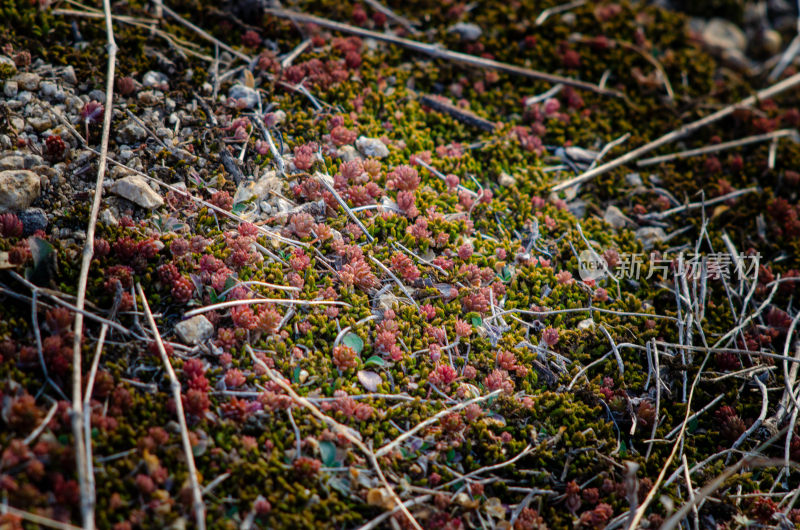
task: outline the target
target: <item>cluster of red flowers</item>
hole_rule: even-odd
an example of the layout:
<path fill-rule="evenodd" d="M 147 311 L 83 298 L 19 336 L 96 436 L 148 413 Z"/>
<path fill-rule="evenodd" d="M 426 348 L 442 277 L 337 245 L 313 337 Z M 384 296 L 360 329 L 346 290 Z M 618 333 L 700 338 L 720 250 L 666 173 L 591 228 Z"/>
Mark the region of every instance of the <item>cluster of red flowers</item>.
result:
<path fill-rule="evenodd" d="M 491 372 L 484 380 L 484 385 L 491 391 L 502 389 L 505 393 L 510 394 L 513 392 L 515 386 L 513 381 L 509 376 L 508 371 L 497 369 Z"/>
<path fill-rule="evenodd" d="M 395 314 L 393 310 L 387 310 L 384 314 L 384 319 L 378 324 L 375 338 L 374 345 L 377 350 L 386 354 L 394 361 L 399 361 L 402 357 L 402 351 L 397 342 L 397 335 L 399 327 L 395 318 Z"/>
<path fill-rule="evenodd" d="M 420 278 L 421 274 L 419 270 L 410 258 L 405 253 L 397 252 L 392 255 L 390 260 L 392 269 L 404 280 L 407 282 L 413 282 Z"/>
<path fill-rule="evenodd" d="M 371 419 L 374 413 L 374 408 L 370 405 L 366 403 L 360 402 L 348 396 L 346 392 L 342 390 L 338 390 L 334 392 L 334 400 L 323 402 L 321 406 L 322 410 L 327 411 L 336 411 L 341 412 L 346 418 L 354 418 L 360 421 L 365 421 Z"/>
<path fill-rule="evenodd" d="M 22 236 L 23 232 L 23 224 L 17 216 L 11 213 L 7 213 L 3 214 L 0 214 L 0 237 L 9 238 L 17 238 Z"/>
<path fill-rule="evenodd" d="M 208 394 L 210 388 L 210 384 L 205 375 L 205 368 L 202 361 L 196 358 L 192 358 L 185 361 L 183 365 L 183 373 L 187 389 L 182 397 L 184 409 L 190 414 L 196 416 L 203 416 L 210 406 L 210 401 Z"/>
<path fill-rule="evenodd" d="M 451 383 L 455 381 L 458 376 L 457 372 L 451 365 L 444 363 L 437 365 L 435 369 L 429 374 L 428 378 L 429 382 L 440 388 L 447 388 Z"/>
<path fill-rule="evenodd" d="M 344 345 L 339 345 L 334 347 L 333 352 L 333 363 L 339 370 L 344 371 L 358 367 L 358 357 L 356 351 L 349 347 Z"/>

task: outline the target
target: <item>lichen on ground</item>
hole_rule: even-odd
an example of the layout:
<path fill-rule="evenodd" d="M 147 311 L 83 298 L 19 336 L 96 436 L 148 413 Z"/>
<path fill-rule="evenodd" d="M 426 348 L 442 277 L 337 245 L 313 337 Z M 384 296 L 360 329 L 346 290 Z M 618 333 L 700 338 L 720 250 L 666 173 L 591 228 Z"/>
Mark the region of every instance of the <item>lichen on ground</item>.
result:
<path fill-rule="evenodd" d="M 685 516 L 688 525 L 727 528 L 800 524 L 796 501 L 800 441 L 790 375 L 796 282 L 800 274 L 799 147 L 790 137 L 647 166 L 623 165 L 567 192 L 551 193 L 551 186 L 585 169 L 574 148 L 598 152 L 619 138 L 602 160 L 614 158 L 767 86 L 766 72 L 750 77 L 707 49 L 683 13 L 641 4 L 588 2 L 535 22 L 555 2 L 389 2 L 395 13 L 417 20 L 413 31 L 367 4 L 297 1 L 292 10 L 513 65 L 605 85 L 624 97 L 561 86 L 538 80 L 467 65 L 259 11 L 259 3 L 178 1 L 167 7 L 212 36 L 216 43 L 166 13 L 157 21 L 149 1 L 114 5 L 117 63 L 109 164 L 89 277 L 82 345 L 82 382 L 87 385 L 103 322 L 110 323 L 88 402 L 97 528 L 195 527 L 191 482 L 170 380 L 135 286 L 142 285 L 178 380 L 208 528 L 357 528 L 377 518 L 379 527 L 414 527 L 391 495 L 396 493 L 422 528 L 598 528 L 627 526 L 630 510 L 646 504 L 640 527 L 656 529 L 724 472 L 730 475 Z M 33 171 L 42 187 L 33 202 L 0 215 L 0 450 L 1 504 L 21 511 L 0 516 L 6 527 L 37 526 L 24 513 L 80 525 L 82 517 L 71 414 L 74 305 L 94 186 L 104 110 L 106 40 L 100 6 L 11 0 L 0 6 L 3 98 L 0 102 L 0 166 L 10 171 Z M 798 127 L 797 90 L 764 100 L 652 154 L 665 154 Z M 721 279 L 679 273 L 678 253 L 737 256 L 756 268 Z M 588 249 L 619 274 L 592 279 L 579 274 Z M 329 420 L 324 421 L 273 379 L 277 374 Z M 353 436 L 375 453 L 391 493 Z M 719 2 L 721 14 L 739 21 L 738 2 Z M 621 273 L 634 255 L 643 259 L 637 275 Z M 672 208 L 705 200 L 711 205 L 669 213 Z M 715 198 L 752 187 L 754 192 L 714 202 Z"/>

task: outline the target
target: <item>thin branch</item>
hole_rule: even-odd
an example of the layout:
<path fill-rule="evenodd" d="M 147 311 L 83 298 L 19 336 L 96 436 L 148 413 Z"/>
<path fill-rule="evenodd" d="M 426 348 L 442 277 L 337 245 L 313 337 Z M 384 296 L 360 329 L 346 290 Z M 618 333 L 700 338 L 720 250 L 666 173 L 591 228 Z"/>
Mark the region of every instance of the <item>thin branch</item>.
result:
<path fill-rule="evenodd" d="M 311 23 L 330 29 L 405 47 L 436 58 L 443 59 L 478 67 L 491 69 L 510 74 L 518 75 L 555 84 L 559 83 L 604 95 L 616 97 L 624 97 L 621 93 L 615 90 L 605 89 L 591 83 L 561 76 L 542 72 L 468 54 L 452 51 L 435 44 L 429 44 L 384 33 L 369 30 L 315 16 L 284 9 L 266 8 L 265 12 L 274 16 L 293 20 L 298 22 Z"/>
<path fill-rule="evenodd" d="M 102 351 L 108 329 L 108 325 L 102 324 L 100 333 L 95 350 L 95 353 L 83 398 L 83 424 L 84 432 L 87 473 L 87 480 L 89 493 L 93 506 L 96 502 L 96 484 L 94 474 L 91 429 L 91 398 Z"/>
<path fill-rule="evenodd" d="M 87 229 L 78 283 L 76 306 L 78 310 L 75 315 L 74 330 L 72 373 L 72 402 L 71 419 L 76 456 L 76 463 L 81 500 L 81 513 L 84 530 L 94 529 L 94 504 L 89 487 L 84 434 L 82 408 L 82 391 L 81 346 L 83 331 L 83 315 L 89 271 L 94 251 L 94 238 L 97 219 L 102 198 L 104 177 L 107 169 L 108 149 L 112 116 L 117 46 L 114 37 L 110 0 L 103 0 L 108 54 L 104 113 L 100 152 L 100 158 L 94 196 Z"/>
<path fill-rule="evenodd" d="M 396 439 L 386 444 L 374 454 L 379 457 L 386 454 L 415 434 L 429 425 L 435 423 L 448 414 L 458 411 L 474 403 L 478 403 L 484 401 L 500 394 L 504 390 L 498 389 L 487 395 L 477 397 L 465 402 L 460 403 L 452 407 L 443 410 L 412 428 L 396 438 Z"/>
<path fill-rule="evenodd" d="M 205 516 L 205 507 L 202 497 L 202 491 L 200 486 L 184 411 L 181 392 L 181 387 L 176 374 L 171 365 L 160 334 L 141 284 L 137 283 L 137 290 L 144 309 L 147 321 L 153 334 L 165 369 L 170 379 L 170 386 L 181 432 L 182 442 L 188 469 L 190 483 L 192 490 L 196 523 L 199 530 L 204 530 L 206 525 Z"/>
<path fill-rule="evenodd" d="M 58 521 L 29 512 L 18 509 L 8 505 L 5 501 L 0 504 L 0 514 L 9 514 L 22 519 L 41 526 L 61 530 L 79 530 L 81 528 L 70 524 Z"/>
<path fill-rule="evenodd" d="M 687 423 L 692 421 L 698 417 L 711 408 L 722 399 L 723 399 L 725 395 L 724 393 L 719 395 L 702 408 L 687 418 Z M 664 438 L 668 440 L 678 433 L 681 427 L 678 426 L 667 434 Z"/>
<path fill-rule="evenodd" d="M 32 442 L 42 433 L 49 423 L 55 414 L 57 410 L 58 406 L 58 402 L 54 402 L 45 417 L 36 429 L 29 434 L 23 441 L 23 445 L 28 445 Z"/>
<path fill-rule="evenodd" d="M 631 151 L 624 155 L 573 178 L 555 185 L 550 189 L 557 192 L 592 179 L 597 176 L 640 158 L 641 156 L 669 143 L 689 135 L 710 124 L 718 121 L 732 114 L 737 110 L 751 106 L 758 101 L 773 97 L 797 86 L 800 82 L 800 73 L 796 73 L 786 79 L 734 104 L 728 106 L 710 115 L 685 125 L 664 135 L 657 139 Z"/>
<path fill-rule="evenodd" d="M 401 510 L 401 506 L 396 506 L 391 510 L 383 513 L 359 528 L 359 530 L 372 530 L 379 527 L 384 521 L 396 513 Z M 402 505 L 406 510 L 419 504 L 426 502 L 431 499 L 432 495 L 427 494 L 405 502 Z"/>
<path fill-rule="evenodd" d="M 426 94 L 419 94 L 419 100 L 421 104 L 429 107 L 434 110 L 447 114 L 457 120 L 469 125 L 489 132 L 494 131 L 496 127 L 496 123 L 481 117 L 471 111 L 458 107 L 454 105 L 444 97 Z"/>
<path fill-rule="evenodd" d="M 648 158 L 637 162 L 637 167 L 642 167 L 659 164 L 664 162 L 692 157 L 721 151 L 786 136 L 790 136 L 797 141 L 798 133 L 797 129 L 784 129 L 768 133 L 750 136 L 735 140 L 706 146 L 700 148 L 682 151 L 675 153 Z"/>
<path fill-rule="evenodd" d="M 347 204 L 333 187 L 329 183 L 326 179 L 327 175 L 323 175 L 318 172 L 314 177 L 317 181 L 325 187 L 327 191 L 331 193 L 335 199 L 346 213 L 357 225 L 363 232 L 370 243 L 375 242 L 373 237 Z"/>
<path fill-rule="evenodd" d="M 307 305 L 311 306 L 318 305 L 338 305 L 350 308 L 352 306 L 348 303 L 336 301 L 314 300 L 279 299 L 265 298 L 259 298 L 257 299 L 247 299 L 227 301 L 198 308 L 185 313 L 183 317 L 187 318 L 215 310 L 244 305 L 271 303 L 283 303 L 293 305 Z"/>
<path fill-rule="evenodd" d="M 253 58 L 235 49 L 220 41 L 205 31 L 182 17 L 166 6 L 162 6 L 163 12 L 168 15 L 176 21 L 181 24 L 192 30 L 207 40 L 217 45 L 222 49 L 227 51 L 245 61 L 249 64 L 253 61 Z"/>
<path fill-rule="evenodd" d="M 766 467 L 775 466 L 783 464 L 783 460 L 779 459 L 770 459 L 759 457 L 745 457 L 725 470 L 718 476 L 710 482 L 699 491 L 694 499 L 683 505 L 680 509 L 664 522 L 660 528 L 662 530 L 672 530 L 679 526 L 681 522 L 688 514 L 693 509 L 702 501 L 707 498 L 724 484 L 726 480 L 735 474 L 743 467 Z M 792 463 L 793 467 L 798 468 L 797 464 Z"/>
<path fill-rule="evenodd" d="M 398 14 L 377 0 L 364 0 L 368 5 L 377 11 L 381 12 L 389 19 L 397 23 L 411 33 L 418 33 L 419 31 L 415 28 L 413 23 L 408 19 Z"/>
<path fill-rule="evenodd" d="M 369 460 L 373 468 L 399 509 L 404 513 L 415 529 L 422 530 L 419 524 L 402 502 L 386 478 L 377 460 L 376 454 L 364 444 L 362 440 L 353 434 L 350 429 L 324 414 L 313 404 L 309 400 L 298 395 L 294 390 L 283 378 L 279 376 L 260 359 L 256 355 L 248 343 L 244 346 L 249 352 L 253 361 L 261 367 L 272 381 L 276 383 L 299 405 L 307 409 L 318 419 L 329 426 L 338 434 L 343 436 L 360 450 Z"/>
<path fill-rule="evenodd" d="M 644 220 L 661 220 L 676 213 L 680 213 L 713 205 L 725 202 L 729 200 L 740 196 L 758 191 L 758 187 L 752 187 L 741 190 L 737 190 L 715 198 L 683 205 L 660 212 L 651 213 L 640 216 L 639 219 Z"/>
<path fill-rule="evenodd" d="M 310 47 L 312 43 L 311 39 L 305 39 L 290 52 L 286 56 L 281 59 L 281 68 L 288 68 L 297 57 L 304 51 Z"/>
<path fill-rule="evenodd" d="M 544 9 L 535 20 L 534 24 L 538 26 L 542 25 L 551 15 L 565 12 L 585 4 L 587 0 L 574 0 L 563 4 Z"/>

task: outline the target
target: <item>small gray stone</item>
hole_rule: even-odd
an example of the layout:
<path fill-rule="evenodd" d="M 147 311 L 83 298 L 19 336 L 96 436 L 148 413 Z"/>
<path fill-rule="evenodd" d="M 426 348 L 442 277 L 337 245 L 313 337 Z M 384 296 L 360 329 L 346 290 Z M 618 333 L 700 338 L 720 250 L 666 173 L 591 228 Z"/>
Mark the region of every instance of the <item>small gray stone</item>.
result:
<path fill-rule="evenodd" d="M 705 26 L 702 31 L 701 36 L 705 44 L 709 47 L 723 51 L 726 50 L 735 50 L 743 53 L 747 44 L 747 39 L 744 33 L 738 26 L 727 20 L 720 18 L 712 18 Z"/>
<path fill-rule="evenodd" d="M 119 152 L 119 158 L 123 163 L 127 163 L 134 155 L 133 151 L 131 149 L 127 148 L 122 148 Z"/>
<path fill-rule="evenodd" d="M 381 159 L 389 156 L 389 151 L 386 145 L 380 139 L 361 136 L 356 141 L 356 147 L 364 156 L 375 157 Z"/>
<path fill-rule="evenodd" d="M 23 225 L 23 236 L 26 237 L 31 235 L 38 230 L 44 231 L 48 225 L 48 219 L 46 213 L 40 208 L 29 208 L 17 214 L 17 215 Z"/>
<path fill-rule="evenodd" d="M 354 160 L 363 158 L 361 154 L 352 146 L 347 145 L 340 147 L 337 151 L 337 155 L 342 161 L 347 162 Z"/>
<path fill-rule="evenodd" d="M 7 80 L 4 85 L 4 95 L 9 98 L 13 98 L 17 95 L 18 91 L 18 82 L 11 80 Z"/>
<path fill-rule="evenodd" d="M 138 143 L 145 139 L 147 135 L 146 130 L 133 120 L 129 120 L 122 125 L 117 134 L 117 140 L 121 143 L 130 145 Z"/>
<path fill-rule="evenodd" d="M 34 91 L 38 90 L 40 81 L 40 76 L 37 74 L 29 72 L 24 72 L 17 75 L 14 79 L 18 84 L 21 89 L 29 91 Z"/>
<path fill-rule="evenodd" d="M 575 217 L 580 219 L 584 217 L 586 213 L 587 205 L 586 201 L 580 199 L 576 199 L 566 204 L 568 209 Z"/>
<path fill-rule="evenodd" d="M 625 178 L 628 184 L 633 187 L 638 187 L 643 185 L 642 179 L 639 173 L 628 173 Z"/>
<path fill-rule="evenodd" d="M 131 175 L 122 178 L 113 184 L 110 191 L 115 194 L 127 199 L 144 208 L 153 209 L 162 206 L 164 202 L 163 198 L 150 187 L 144 178 L 137 175 Z"/>
<path fill-rule="evenodd" d="M 630 226 L 636 226 L 635 222 L 623 214 L 621 210 L 614 206 L 608 206 L 604 214 L 604 220 L 614 228 L 621 229 Z"/>
<path fill-rule="evenodd" d="M 213 324 L 203 315 L 198 315 L 175 325 L 175 331 L 179 338 L 185 343 L 191 345 L 197 345 L 212 337 L 214 330 Z"/>
<path fill-rule="evenodd" d="M 48 113 L 43 113 L 36 116 L 30 117 L 26 120 L 31 127 L 38 132 L 42 132 L 52 127 L 53 126 L 53 122 Z"/>
<path fill-rule="evenodd" d="M 104 209 L 99 215 L 99 221 L 107 226 L 117 226 L 119 223 L 113 213 L 110 209 Z"/>
<path fill-rule="evenodd" d="M 58 90 L 57 84 L 51 81 L 43 81 L 40 85 L 40 91 L 42 95 L 47 98 L 51 98 L 55 96 Z"/>
<path fill-rule="evenodd" d="M 0 172 L 0 212 L 25 210 L 40 195 L 41 191 L 40 177 L 34 172 L 27 170 L 8 170 Z"/>
<path fill-rule="evenodd" d="M 30 91 L 24 90 L 18 93 L 15 99 L 18 102 L 22 105 L 25 105 L 31 102 L 33 98 L 33 94 Z"/>
<path fill-rule="evenodd" d="M 147 87 L 152 87 L 161 89 L 167 87 L 169 79 L 166 75 L 160 72 L 156 71 L 149 71 L 145 73 L 142 79 L 142 84 Z"/>
<path fill-rule="evenodd" d="M 666 238 L 666 234 L 662 228 L 658 227 L 643 227 L 635 231 L 635 237 L 641 241 L 645 249 L 653 248 L 654 244 Z"/>
<path fill-rule="evenodd" d="M 448 29 L 449 32 L 458 34 L 462 41 L 476 41 L 482 34 L 482 30 L 477 24 L 460 22 L 453 25 Z"/>
<path fill-rule="evenodd" d="M 160 103 L 163 99 L 163 93 L 160 91 L 147 90 L 145 91 L 140 91 L 137 95 L 138 101 L 144 105 L 152 106 Z"/>
<path fill-rule="evenodd" d="M 12 127 L 18 131 L 20 131 L 24 130 L 25 126 L 25 120 L 22 118 L 18 116 L 12 116 L 10 120 Z"/>
<path fill-rule="evenodd" d="M 257 106 L 259 99 L 257 91 L 244 85 L 236 84 L 231 87 L 228 93 L 228 97 L 238 100 L 244 104 L 245 108 L 253 108 Z"/>
<path fill-rule="evenodd" d="M 782 38 L 780 33 L 774 29 L 766 29 L 759 33 L 758 38 L 756 39 L 758 47 L 764 53 L 771 56 L 779 52 L 782 44 Z"/>
<path fill-rule="evenodd" d="M 498 184 L 503 187 L 508 187 L 513 186 L 516 182 L 516 178 L 512 175 L 504 171 L 498 176 Z"/>
<path fill-rule="evenodd" d="M 62 70 L 60 75 L 64 82 L 70 85 L 77 85 L 77 79 L 74 68 L 70 65 L 71 66 L 67 66 Z"/>
<path fill-rule="evenodd" d="M 0 154 L 0 170 L 7 170 L 30 169 L 36 166 L 43 164 L 43 160 L 40 156 L 29 153 L 20 154 L 15 152 Z"/>
<path fill-rule="evenodd" d="M 105 102 L 105 98 L 106 96 L 104 91 L 99 89 L 95 89 L 91 91 L 90 91 L 88 95 L 90 100 L 94 100 L 98 102 L 103 103 Z"/>
<path fill-rule="evenodd" d="M 281 124 L 285 122 L 286 118 L 286 113 L 282 110 L 278 110 L 269 113 L 266 118 L 265 116 L 265 121 L 268 121 L 268 126 L 276 126 Z"/>
<path fill-rule="evenodd" d="M 368 371 L 362 370 L 357 372 L 357 377 L 362 386 L 369 392 L 376 392 L 379 386 L 382 382 L 380 375 L 372 371 Z"/>

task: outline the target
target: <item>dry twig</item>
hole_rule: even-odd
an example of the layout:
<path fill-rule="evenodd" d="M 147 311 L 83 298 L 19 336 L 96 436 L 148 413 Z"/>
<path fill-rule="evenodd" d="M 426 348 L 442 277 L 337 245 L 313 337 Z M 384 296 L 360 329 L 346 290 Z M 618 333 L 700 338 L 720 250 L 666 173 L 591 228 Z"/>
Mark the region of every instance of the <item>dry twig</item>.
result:
<path fill-rule="evenodd" d="M 329 426 L 337 433 L 345 437 L 366 456 L 395 503 L 417 530 L 422 530 L 419 524 L 403 503 L 387 480 L 377 460 L 377 455 L 365 445 L 363 441 L 352 433 L 350 429 L 322 413 L 313 403 L 297 394 L 294 390 L 283 378 L 279 376 L 260 359 L 256 355 L 248 343 L 244 345 L 250 354 L 253 361 L 260 366 L 271 380 L 279 385 L 297 404 L 307 409 L 317 418 Z"/>
<path fill-rule="evenodd" d="M 653 141 L 631 151 L 624 155 L 573 178 L 555 185 L 550 189 L 557 192 L 592 179 L 597 176 L 640 158 L 641 156 L 669 143 L 689 135 L 709 124 L 714 123 L 732 114 L 739 109 L 749 107 L 761 100 L 772 97 L 795 87 L 800 83 L 800 73 L 796 73 L 782 81 L 762 90 L 751 96 L 700 119 L 685 125 L 676 130 L 668 133 Z"/>
<path fill-rule="evenodd" d="M 147 321 L 153 334 L 165 369 L 170 379 L 170 386 L 181 432 L 182 443 L 188 469 L 190 483 L 193 495 L 193 505 L 197 527 L 201 530 L 205 530 L 205 508 L 202 497 L 202 491 L 199 483 L 197 470 L 195 465 L 194 458 L 183 406 L 180 383 L 167 355 L 163 342 L 141 284 L 137 283 L 137 290 L 143 306 Z"/>
<path fill-rule="evenodd" d="M 95 185 L 95 191 L 84 246 L 78 283 L 76 306 L 79 310 L 75 314 L 72 371 L 72 401 L 71 420 L 75 445 L 77 473 L 81 497 L 81 512 L 84 529 L 90 530 L 94 528 L 94 494 L 89 490 L 88 471 L 85 444 L 91 443 L 91 439 L 85 439 L 83 430 L 82 397 L 82 363 L 81 346 L 83 331 L 83 318 L 89 269 L 94 252 L 94 236 L 103 190 L 103 183 L 107 166 L 108 151 L 112 114 L 117 46 L 114 37 L 110 0 L 103 0 L 106 27 L 108 58 L 105 97 L 105 104 L 98 173 Z"/>
<path fill-rule="evenodd" d="M 555 84 L 559 83 L 581 89 L 613 97 L 624 97 L 621 93 L 614 90 L 602 88 L 594 84 L 553 74 L 546 73 L 468 54 L 452 51 L 435 44 L 429 44 L 384 33 L 369 30 L 315 16 L 284 9 L 267 8 L 265 12 L 274 16 L 300 22 L 316 24 L 329 29 L 402 46 L 433 57 L 478 67 L 491 69 L 510 74 L 518 75 Z"/>

